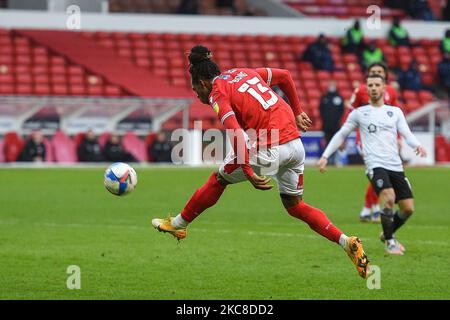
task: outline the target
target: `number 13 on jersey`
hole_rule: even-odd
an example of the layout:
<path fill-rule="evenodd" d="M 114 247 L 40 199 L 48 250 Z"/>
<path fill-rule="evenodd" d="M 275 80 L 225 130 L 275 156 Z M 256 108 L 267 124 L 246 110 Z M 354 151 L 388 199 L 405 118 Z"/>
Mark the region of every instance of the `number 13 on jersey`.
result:
<path fill-rule="evenodd" d="M 262 107 L 266 110 L 276 103 L 278 100 L 278 98 L 270 88 L 263 85 L 257 77 L 253 78 L 248 80 L 239 87 L 238 91 L 242 93 L 248 92 L 251 95 L 260 103 Z M 268 90 L 271 97 L 269 100 L 264 100 L 261 94 L 267 92 Z"/>

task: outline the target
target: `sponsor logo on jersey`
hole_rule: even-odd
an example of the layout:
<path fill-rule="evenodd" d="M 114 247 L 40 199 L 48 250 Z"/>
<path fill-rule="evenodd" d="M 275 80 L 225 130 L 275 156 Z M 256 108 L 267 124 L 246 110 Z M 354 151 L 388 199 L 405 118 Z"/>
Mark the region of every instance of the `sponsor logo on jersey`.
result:
<path fill-rule="evenodd" d="M 233 80 L 228 81 L 228 83 L 233 84 L 231 83 L 236 83 L 240 81 L 244 78 L 248 76 L 245 72 L 242 71 L 238 73 Z"/>
<path fill-rule="evenodd" d="M 377 130 L 377 126 L 373 124 L 370 124 L 368 127 L 368 131 L 371 133 L 375 133 Z"/>
<path fill-rule="evenodd" d="M 219 78 L 225 80 L 227 80 L 232 76 L 228 75 L 220 75 Z"/>
<path fill-rule="evenodd" d="M 220 109 L 218 104 L 216 101 L 212 106 L 213 110 L 218 114 Z"/>
<path fill-rule="evenodd" d="M 387 111 L 388 116 L 391 117 L 393 116 L 393 112 L 391 111 Z"/>

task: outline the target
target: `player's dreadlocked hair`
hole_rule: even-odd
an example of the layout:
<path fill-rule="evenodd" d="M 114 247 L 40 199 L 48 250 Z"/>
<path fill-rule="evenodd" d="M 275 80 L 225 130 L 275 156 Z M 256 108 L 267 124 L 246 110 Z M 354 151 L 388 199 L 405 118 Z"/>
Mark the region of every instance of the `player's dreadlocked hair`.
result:
<path fill-rule="evenodd" d="M 207 48 L 201 45 L 197 45 L 192 48 L 189 54 L 189 63 L 190 61 L 189 71 L 191 75 L 193 84 L 198 84 L 202 80 L 211 80 L 222 73 L 216 63 L 211 60 L 212 56 L 211 51 Z"/>

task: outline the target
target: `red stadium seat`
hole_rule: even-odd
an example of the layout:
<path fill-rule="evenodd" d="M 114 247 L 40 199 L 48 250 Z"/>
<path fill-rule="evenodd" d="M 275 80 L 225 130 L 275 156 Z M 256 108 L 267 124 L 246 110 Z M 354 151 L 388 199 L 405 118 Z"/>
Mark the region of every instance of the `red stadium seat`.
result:
<path fill-rule="evenodd" d="M 73 141 L 75 145 L 76 148 L 78 148 L 82 142 L 84 138 L 87 135 L 84 133 L 79 133 L 77 134 L 73 137 Z"/>
<path fill-rule="evenodd" d="M 420 91 L 419 92 L 419 97 L 422 104 L 425 104 L 430 102 L 434 100 L 436 100 L 435 99 L 432 93 L 428 91 L 422 90 Z"/>
<path fill-rule="evenodd" d="M 67 136 L 61 131 L 57 131 L 53 137 L 51 141 L 51 145 L 54 153 L 54 159 L 56 162 L 69 163 L 73 163 L 77 161 L 77 155 L 75 143 Z"/>
<path fill-rule="evenodd" d="M 21 152 L 24 145 L 24 140 L 15 132 L 7 132 L 4 137 L 4 142 L 3 140 L 4 145 L 3 148 L 5 161 L 8 162 L 13 162 L 17 160 Z"/>
<path fill-rule="evenodd" d="M 15 87 L 13 85 L 9 84 L 1 84 L 0 82 L 0 94 L 11 94 L 15 93 Z"/>
<path fill-rule="evenodd" d="M 53 94 L 58 95 L 67 95 L 68 93 L 68 87 L 64 84 L 55 84 L 52 86 L 52 90 Z"/>
<path fill-rule="evenodd" d="M 2 140 L 0 140 L 0 163 L 3 162 L 5 162 L 4 145 L 4 141 Z"/>
<path fill-rule="evenodd" d="M 157 134 L 158 133 L 152 132 L 148 134 L 145 139 L 145 145 L 147 150 L 156 138 Z M 150 162 L 154 162 L 154 158 L 149 154 L 147 154 L 148 161 Z"/>
<path fill-rule="evenodd" d="M 45 161 L 48 162 L 53 162 L 54 160 L 54 151 L 52 147 L 51 141 L 50 141 L 46 138 L 45 137 L 43 141 L 45 148 Z"/>
<path fill-rule="evenodd" d="M 410 100 L 414 100 L 417 101 L 418 99 L 417 93 L 415 91 L 409 90 L 404 90 L 403 93 L 403 98 L 408 101 Z"/>
<path fill-rule="evenodd" d="M 104 90 L 104 91 L 107 96 L 120 96 L 122 93 L 120 88 L 116 86 L 112 85 L 107 85 Z"/>
<path fill-rule="evenodd" d="M 111 135 L 111 133 L 109 132 L 103 132 L 98 138 L 98 142 L 102 150 L 103 150 L 105 146 Z"/>
<path fill-rule="evenodd" d="M 34 88 L 34 93 L 38 95 L 50 95 L 51 91 L 50 88 L 48 84 L 36 84 Z"/>
<path fill-rule="evenodd" d="M 144 141 L 140 139 L 132 132 L 127 132 L 123 137 L 122 141 L 124 149 L 131 153 L 138 161 L 146 161 L 147 159 L 147 151 L 146 146 Z"/>

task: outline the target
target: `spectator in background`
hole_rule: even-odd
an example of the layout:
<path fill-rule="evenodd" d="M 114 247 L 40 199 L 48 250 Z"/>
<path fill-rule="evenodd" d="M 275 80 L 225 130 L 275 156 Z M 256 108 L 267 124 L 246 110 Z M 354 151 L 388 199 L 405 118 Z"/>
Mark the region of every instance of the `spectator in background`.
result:
<path fill-rule="evenodd" d="M 445 55 L 446 53 L 450 53 L 450 29 L 447 29 L 445 33 L 444 37 L 441 42 L 440 47 L 442 54 Z M 450 1 L 449 2 L 450 4 Z"/>
<path fill-rule="evenodd" d="M 438 65 L 438 74 L 440 83 L 445 90 L 446 90 L 448 97 L 450 97 L 450 53 L 446 53 L 443 58 L 443 59 Z"/>
<path fill-rule="evenodd" d="M 320 70 L 333 71 L 334 69 L 334 64 L 331 53 L 328 47 L 328 42 L 324 34 L 320 34 L 316 41 L 310 44 L 306 49 L 301 59 L 302 60 L 310 62 L 316 70 Z"/>
<path fill-rule="evenodd" d="M 417 91 L 422 90 L 423 87 L 420 73 L 417 67 L 417 63 L 414 59 L 410 64 L 409 68 L 405 70 L 401 70 L 398 74 L 397 80 L 400 86 L 401 90 L 412 90 Z"/>
<path fill-rule="evenodd" d="M 198 14 L 199 12 L 198 0 L 182 0 L 178 8 L 176 13 L 181 14 Z"/>
<path fill-rule="evenodd" d="M 105 160 L 102 154 L 100 146 L 98 142 L 97 138 L 92 130 L 89 130 L 83 139 L 78 147 L 77 153 L 79 161 L 84 162 L 100 162 Z"/>
<path fill-rule="evenodd" d="M 131 154 L 124 149 L 121 143 L 119 136 L 115 134 L 112 134 L 106 143 L 104 149 L 104 156 L 106 161 L 113 162 L 136 162 L 136 158 Z"/>
<path fill-rule="evenodd" d="M 18 161 L 31 162 L 40 162 L 45 161 L 46 154 L 46 150 L 44 142 L 44 138 L 41 132 L 35 130 L 30 136 L 21 152 L 19 156 Z"/>
<path fill-rule="evenodd" d="M 450 21 L 450 1 L 447 0 L 446 4 L 445 5 L 442 10 L 442 15 L 441 19 L 444 21 Z"/>
<path fill-rule="evenodd" d="M 410 41 L 408 33 L 406 29 L 401 25 L 400 19 L 397 15 L 394 19 L 391 27 L 388 34 L 388 39 L 391 45 L 396 47 L 397 46 L 410 46 Z"/>
<path fill-rule="evenodd" d="M 172 150 L 172 146 L 169 141 L 168 141 L 164 132 L 159 132 L 156 137 L 155 139 L 149 146 L 148 152 L 151 158 L 153 158 L 155 162 L 172 162 L 171 155 Z"/>
<path fill-rule="evenodd" d="M 320 104 L 320 115 L 322 122 L 322 130 L 324 134 L 327 146 L 336 132 L 340 129 L 340 122 L 344 112 L 344 102 L 342 97 L 337 91 L 336 82 L 332 80 L 329 83 L 327 92 L 321 97 Z"/>
<path fill-rule="evenodd" d="M 407 5 L 407 12 L 412 18 L 417 19 L 424 20 L 428 21 L 435 20 L 434 14 L 430 8 L 429 4 L 427 0 L 410 0 L 408 1 L 404 1 Z"/>
<path fill-rule="evenodd" d="M 233 3 L 233 11 L 235 15 L 244 16 L 265 16 L 266 14 L 267 13 L 253 6 L 251 6 L 245 1 L 247 0 L 234 0 Z"/>
<path fill-rule="evenodd" d="M 343 38 L 341 39 L 341 43 L 343 51 L 349 53 L 353 53 L 359 55 L 360 55 L 362 51 L 364 48 L 364 41 L 363 34 L 362 30 L 360 26 L 360 23 L 357 19 L 354 23 L 353 27 L 348 30 Z"/>
<path fill-rule="evenodd" d="M 377 62 L 386 62 L 386 60 L 383 53 L 381 49 L 376 46 L 375 42 L 370 42 L 368 46 L 363 50 L 361 57 L 361 64 L 364 69 L 367 69 L 369 65 L 370 65 Z"/>

